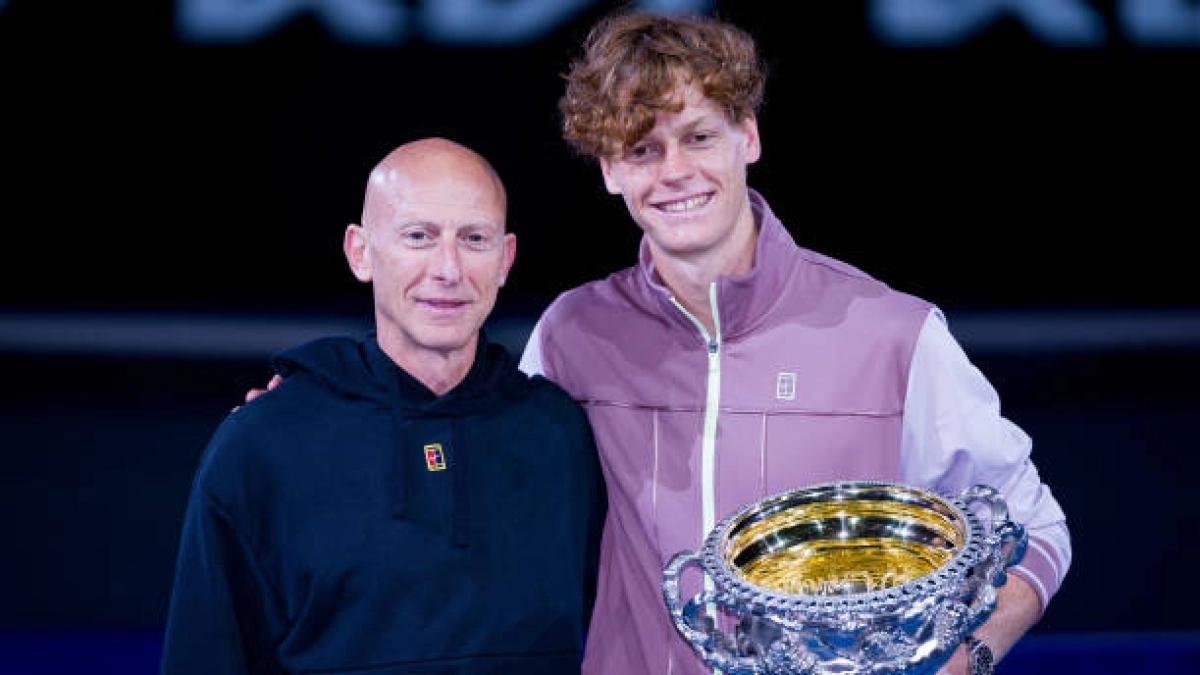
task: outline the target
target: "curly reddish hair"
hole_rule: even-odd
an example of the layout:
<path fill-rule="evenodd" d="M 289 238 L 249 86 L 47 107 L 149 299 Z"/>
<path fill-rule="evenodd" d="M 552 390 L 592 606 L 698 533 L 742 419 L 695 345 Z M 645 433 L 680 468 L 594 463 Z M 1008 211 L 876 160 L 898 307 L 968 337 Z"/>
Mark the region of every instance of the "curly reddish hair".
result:
<path fill-rule="evenodd" d="M 707 98 L 724 108 L 731 121 L 738 122 L 757 112 L 762 103 L 767 70 L 752 37 L 745 31 L 719 19 L 702 15 L 673 16 L 633 11 L 619 11 L 602 18 L 585 37 L 580 56 L 573 61 L 565 75 L 566 89 L 558 104 L 564 138 L 577 153 L 594 159 L 615 157 L 628 149 L 652 129 L 659 112 L 677 112 L 683 108 L 681 89 L 694 83 Z"/>

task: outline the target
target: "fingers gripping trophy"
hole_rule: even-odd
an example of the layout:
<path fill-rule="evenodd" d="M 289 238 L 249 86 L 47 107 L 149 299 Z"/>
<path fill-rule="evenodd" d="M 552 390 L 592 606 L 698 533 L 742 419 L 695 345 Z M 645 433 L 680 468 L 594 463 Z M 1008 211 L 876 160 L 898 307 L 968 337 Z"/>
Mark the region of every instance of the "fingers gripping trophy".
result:
<path fill-rule="evenodd" d="M 1008 569 L 1022 559 L 1028 541 L 1023 527 L 1009 520 L 1006 502 L 995 488 L 975 485 L 952 497 L 900 484 L 881 482 L 833 482 L 783 492 L 747 505 L 714 527 L 698 551 L 680 551 L 665 565 L 662 587 L 665 601 L 677 629 L 707 664 L 730 675 L 824 675 L 858 673 L 876 675 L 922 675 L 935 673 L 950 657 L 956 647 L 993 612 Z M 690 599 L 680 598 L 679 575 L 689 566 L 697 566 L 713 583 Z"/>

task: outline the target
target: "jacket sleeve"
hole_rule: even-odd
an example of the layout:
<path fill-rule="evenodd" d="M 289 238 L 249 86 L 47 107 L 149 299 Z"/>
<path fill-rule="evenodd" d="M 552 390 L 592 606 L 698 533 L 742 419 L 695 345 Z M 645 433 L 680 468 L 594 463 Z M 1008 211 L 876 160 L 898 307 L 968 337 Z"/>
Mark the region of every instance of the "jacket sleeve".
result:
<path fill-rule="evenodd" d="M 901 464 L 904 481 L 952 495 L 974 484 L 986 484 L 998 490 L 1008 507 L 1010 519 L 1024 526 L 1030 542 L 1023 559 L 1009 571 L 1028 582 L 1038 594 L 1042 612 L 1059 589 L 1070 565 L 1072 549 L 1065 515 L 1049 486 L 1042 481 L 1032 458 L 1032 439 L 1019 427 L 1001 414 L 999 395 L 983 374 L 973 365 L 949 331 L 942 313 L 934 308 L 925 321 L 914 352 L 906 394 Z"/>
<path fill-rule="evenodd" d="M 535 323 L 527 340 L 519 364 L 519 368 L 528 375 L 534 375 L 545 374 L 541 354 L 541 337 L 543 318 L 539 318 Z"/>
<path fill-rule="evenodd" d="M 265 577 L 233 520 L 203 489 L 201 473 L 193 487 L 185 512 L 166 627 L 161 665 L 161 675 L 213 674 L 242 675 L 277 672 L 276 662 L 271 652 L 273 628 L 281 623 L 270 609 L 271 597 Z"/>

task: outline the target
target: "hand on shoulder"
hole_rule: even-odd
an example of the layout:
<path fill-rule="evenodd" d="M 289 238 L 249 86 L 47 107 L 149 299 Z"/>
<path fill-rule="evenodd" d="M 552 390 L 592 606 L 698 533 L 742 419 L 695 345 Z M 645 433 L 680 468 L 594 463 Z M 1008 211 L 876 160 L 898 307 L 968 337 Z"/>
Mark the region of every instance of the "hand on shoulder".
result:
<path fill-rule="evenodd" d="M 282 381 L 282 377 L 276 373 L 269 381 L 266 386 L 266 388 L 252 388 L 248 390 L 245 396 L 245 402 L 248 402 L 273 389 L 279 385 Z"/>
<path fill-rule="evenodd" d="M 244 402 L 249 402 L 261 395 L 275 388 L 282 382 L 283 378 L 276 373 L 268 382 L 265 388 L 252 388 L 247 391 L 244 398 Z M 241 405 L 233 407 L 231 412 L 239 409 Z"/>

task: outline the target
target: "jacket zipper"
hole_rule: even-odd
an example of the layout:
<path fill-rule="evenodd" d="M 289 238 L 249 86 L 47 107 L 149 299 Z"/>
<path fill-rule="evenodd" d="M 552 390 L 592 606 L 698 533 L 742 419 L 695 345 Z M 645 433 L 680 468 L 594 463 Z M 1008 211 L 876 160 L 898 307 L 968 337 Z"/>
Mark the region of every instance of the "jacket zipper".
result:
<path fill-rule="evenodd" d="M 717 283 L 711 282 L 709 288 L 710 312 L 713 320 L 714 334 L 710 335 L 705 326 L 689 312 L 672 296 L 671 301 L 698 329 L 707 346 L 708 366 L 702 445 L 702 483 L 701 487 L 702 509 L 702 527 L 701 542 L 715 527 L 715 438 L 720 397 L 720 356 L 721 336 L 717 297 Z M 714 582 L 704 574 L 705 590 L 711 593 L 714 589 Z M 716 618 L 716 607 L 711 602 L 708 606 L 709 615 Z"/>

